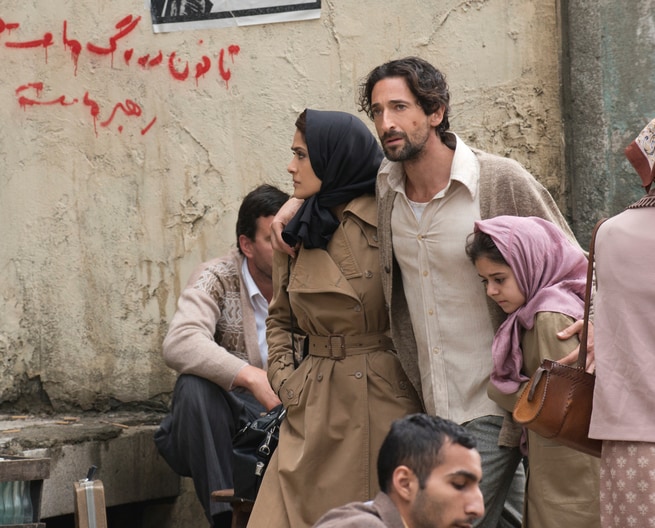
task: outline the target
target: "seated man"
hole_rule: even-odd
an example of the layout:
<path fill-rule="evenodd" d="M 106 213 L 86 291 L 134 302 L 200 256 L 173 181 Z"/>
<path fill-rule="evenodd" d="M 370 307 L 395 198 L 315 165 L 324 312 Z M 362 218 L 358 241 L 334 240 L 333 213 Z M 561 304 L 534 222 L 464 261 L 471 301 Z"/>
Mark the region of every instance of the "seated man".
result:
<path fill-rule="evenodd" d="M 472 526 L 474 521 L 484 515 L 484 502 L 479 486 L 482 475 L 480 455 L 477 451 L 474 437 L 461 426 L 451 421 L 424 414 L 413 414 L 395 421 L 380 449 L 377 466 L 381 490 L 373 500 L 365 503 L 355 502 L 330 510 L 315 524 L 313 528 L 375 528 L 379 527 L 398 528 L 439 528 Z"/>
<path fill-rule="evenodd" d="M 176 473 L 193 478 L 196 492 L 211 525 L 217 527 L 230 526 L 230 505 L 211 501 L 211 491 L 233 488 L 231 459 L 233 434 L 246 423 L 281 402 L 270 387 L 266 374 L 268 348 L 265 335 L 265 323 L 272 294 L 272 250 L 270 242 L 270 224 L 279 208 L 289 196 L 273 186 L 261 185 L 246 196 L 239 209 L 236 229 L 238 249 L 225 256 L 201 264 L 192 275 L 178 300 L 178 307 L 163 343 L 163 354 L 166 364 L 180 373 L 174 389 L 171 412 L 163 421 L 155 436 L 155 442 L 160 453 Z"/>

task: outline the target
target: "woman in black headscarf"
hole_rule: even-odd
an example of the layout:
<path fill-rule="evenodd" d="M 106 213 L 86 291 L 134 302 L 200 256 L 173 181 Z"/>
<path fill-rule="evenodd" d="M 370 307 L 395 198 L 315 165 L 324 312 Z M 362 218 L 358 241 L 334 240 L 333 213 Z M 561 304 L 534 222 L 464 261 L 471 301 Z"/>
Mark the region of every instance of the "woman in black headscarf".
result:
<path fill-rule="evenodd" d="M 288 412 L 281 428 L 278 447 L 266 472 L 249 524 L 253 527 L 311 527 L 325 511 L 347 502 L 371 500 L 379 490 L 376 468 L 377 453 L 393 419 L 421 410 L 419 399 L 396 357 L 389 334 L 389 324 L 380 277 L 376 221 L 375 179 L 383 155 L 374 137 L 359 119 L 347 113 L 306 110 L 298 118 L 292 148 L 294 156 L 288 168 L 294 182 L 294 196 L 305 201 L 282 234 L 287 243 L 300 246 L 295 260 L 280 252 L 274 254 L 273 277 L 274 293 L 267 322 L 267 337 L 269 346 L 268 377 Z M 298 335 L 304 336 L 304 346 L 291 347 Z"/>

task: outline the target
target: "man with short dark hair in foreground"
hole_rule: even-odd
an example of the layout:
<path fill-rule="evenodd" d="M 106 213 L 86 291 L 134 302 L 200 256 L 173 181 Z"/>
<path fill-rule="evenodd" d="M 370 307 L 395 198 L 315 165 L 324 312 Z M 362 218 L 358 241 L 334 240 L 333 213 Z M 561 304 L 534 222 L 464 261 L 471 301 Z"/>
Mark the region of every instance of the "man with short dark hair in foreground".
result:
<path fill-rule="evenodd" d="M 330 510 L 315 524 L 313 528 L 425 528 L 472 527 L 474 521 L 484 515 L 484 502 L 479 486 L 482 475 L 481 462 L 474 437 L 463 427 L 449 420 L 423 414 L 415 414 L 396 420 L 381 447 L 378 458 L 378 477 L 381 490 L 372 502 L 355 502 Z"/>

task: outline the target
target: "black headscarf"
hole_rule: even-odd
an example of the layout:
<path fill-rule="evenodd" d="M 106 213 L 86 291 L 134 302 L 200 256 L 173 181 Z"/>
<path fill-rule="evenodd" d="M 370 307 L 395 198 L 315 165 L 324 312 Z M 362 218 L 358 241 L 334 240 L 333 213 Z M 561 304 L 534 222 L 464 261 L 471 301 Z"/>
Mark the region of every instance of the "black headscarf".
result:
<path fill-rule="evenodd" d="M 382 151 L 374 137 L 361 120 L 348 113 L 333 111 L 320 111 L 307 109 L 305 139 L 312 168 L 322 183 L 319 192 L 304 201 L 302 206 L 283 231 L 282 237 L 287 244 L 294 247 L 299 241 L 306 249 L 317 248 L 326 249 L 328 243 L 340 222 L 330 209 L 364 194 L 374 194 L 377 172 L 383 157 Z"/>

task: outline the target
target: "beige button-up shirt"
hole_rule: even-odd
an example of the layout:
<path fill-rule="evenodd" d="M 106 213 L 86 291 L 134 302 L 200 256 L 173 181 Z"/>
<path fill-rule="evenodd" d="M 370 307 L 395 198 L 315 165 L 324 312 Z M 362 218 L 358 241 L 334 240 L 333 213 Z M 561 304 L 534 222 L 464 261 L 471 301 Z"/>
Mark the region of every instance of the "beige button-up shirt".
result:
<path fill-rule="evenodd" d="M 475 268 L 465 254 L 466 237 L 473 231 L 473 223 L 480 218 L 479 191 L 479 164 L 473 152 L 458 138 L 448 186 L 431 199 L 418 219 L 405 193 L 405 176 L 402 171 L 392 172 L 389 177 L 390 187 L 397 192 L 391 219 L 393 238 L 393 251 L 401 270 L 404 287 L 419 353 L 418 359 L 424 400 L 427 412 L 462 423 L 484 415 L 503 415 L 501 408 L 487 397 L 486 387 L 492 367 L 491 352 L 494 330 L 485 299 L 485 293 Z"/>

